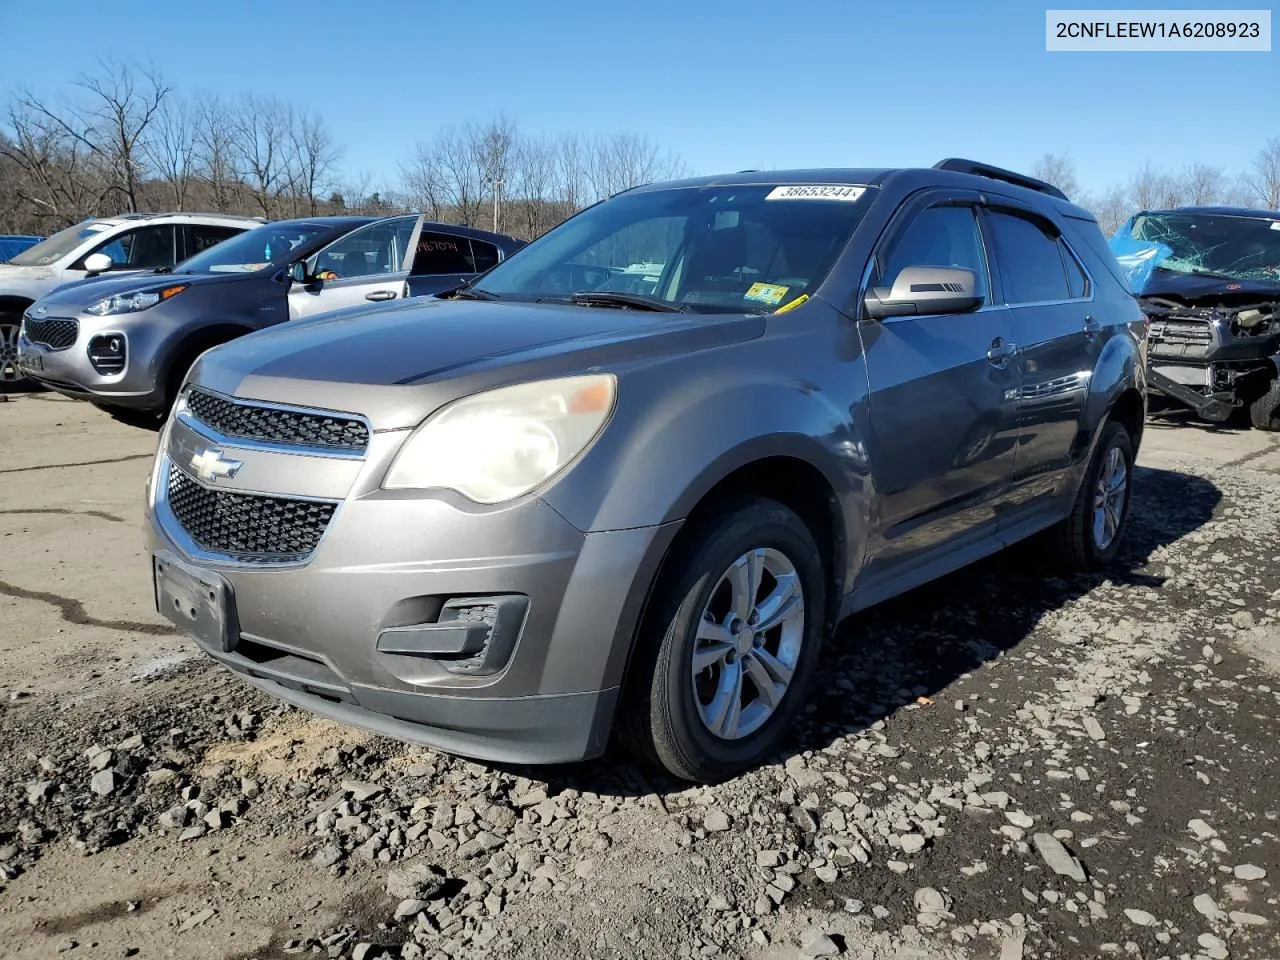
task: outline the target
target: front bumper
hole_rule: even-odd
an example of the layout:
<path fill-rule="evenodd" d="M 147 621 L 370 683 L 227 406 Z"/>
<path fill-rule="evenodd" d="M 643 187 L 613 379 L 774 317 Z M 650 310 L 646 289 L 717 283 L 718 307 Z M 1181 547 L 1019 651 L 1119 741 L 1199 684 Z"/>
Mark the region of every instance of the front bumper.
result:
<path fill-rule="evenodd" d="M 367 462 L 347 465 L 350 488 L 306 562 L 279 564 L 238 562 L 206 553 L 189 538 L 167 497 L 170 471 L 177 465 L 190 481 L 200 482 L 179 462 L 192 447 L 185 427 L 176 423 L 166 434 L 149 495 L 145 541 L 150 551 L 221 579 L 227 587 L 230 627 L 224 642 L 195 638 L 202 650 L 255 685 L 299 707 L 375 732 L 487 761 L 543 763 L 570 762 L 596 757 L 604 751 L 634 632 L 650 582 L 678 524 L 583 534 L 538 497 L 499 508 L 483 508 L 449 495 L 406 495 L 378 490 L 377 483 L 405 435 L 376 434 Z M 448 599 L 527 598 L 507 653 L 482 676 L 455 672 L 457 657 L 435 655 L 387 643 L 388 631 L 428 630 Z M 266 454 L 209 437 L 246 464 L 237 484 L 256 466 L 265 477 L 274 466 Z M 297 477 L 305 477 L 307 457 L 293 457 Z"/>
<path fill-rule="evenodd" d="M 144 354 L 150 338 L 111 321 L 120 319 L 115 317 L 97 318 L 81 317 L 75 341 L 68 346 L 55 348 L 32 341 L 23 331 L 18 340 L 18 366 L 24 375 L 50 389 L 67 396 L 141 410 L 161 409 L 164 402 L 164 385 L 160 383 Z M 120 336 L 126 344 L 124 368 L 116 373 L 102 373 L 95 369 L 90 359 L 90 344 L 96 337 Z"/>

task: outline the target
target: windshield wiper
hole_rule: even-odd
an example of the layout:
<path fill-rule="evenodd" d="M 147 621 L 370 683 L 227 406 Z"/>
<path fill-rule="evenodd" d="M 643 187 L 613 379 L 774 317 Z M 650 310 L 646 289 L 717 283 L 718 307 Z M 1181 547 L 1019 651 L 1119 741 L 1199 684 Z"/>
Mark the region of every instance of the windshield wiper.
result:
<path fill-rule="evenodd" d="M 170 265 L 161 266 L 154 269 L 154 274 L 169 274 L 174 272 L 174 266 Z"/>
<path fill-rule="evenodd" d="M 483 301 L 495 301 L 501 298 L 497 295 L 486 291 L 463 286 L 453 291 L 448 296 L 452 299 L 465 299 Z"/>
<path fill-rule="evenodd" d="M 576 304 L 601 306 L 630 307 L 660 312 L 674 312 L 691 313 L 695 312 L 689 304 L 677 304 L 644 295 L 604 291 L 581 291 L 571 295 L 569 301 Z"/>

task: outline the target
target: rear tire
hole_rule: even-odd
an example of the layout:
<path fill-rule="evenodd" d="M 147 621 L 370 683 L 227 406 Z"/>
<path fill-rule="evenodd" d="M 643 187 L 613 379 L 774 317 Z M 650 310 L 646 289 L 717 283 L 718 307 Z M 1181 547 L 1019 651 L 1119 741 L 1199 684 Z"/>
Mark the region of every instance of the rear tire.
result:
<path fill-rule="evenodd" d="M 1101 570 L 1113 561 L 1123 541 L 1132 501 L 1131 491 L 1134 461 L 1132 440 L 1127 430 L 1117 421 L 1108 421 L 1103 427 L 1096 449 L 1086 469 L 1071 513 L 1046 533 L 1055 565 L 1067 572 L 1083 572 Z"/>
<path fill-rule="evenodd" d="M 1280 380 L 1273 380 L 1265 394 L 1252 402 L 1249 409 L 1251 423 L 1255 429 L 1274 432 L 1280 431 Z"/>
<path fill-rule="evenodd" d="M 620 735 L 643 759 L 678 778 L 700 783 L 718 783 L 753 767 L 775 752 L 805 701 L 825 633 L 826 573 L 819 549 L 806 525 L 794 512 L 778 502 L 758 497 L 741 497 L 690 525 L 657 586 L 646 613 L 630 673 L 620 721 Z"/>

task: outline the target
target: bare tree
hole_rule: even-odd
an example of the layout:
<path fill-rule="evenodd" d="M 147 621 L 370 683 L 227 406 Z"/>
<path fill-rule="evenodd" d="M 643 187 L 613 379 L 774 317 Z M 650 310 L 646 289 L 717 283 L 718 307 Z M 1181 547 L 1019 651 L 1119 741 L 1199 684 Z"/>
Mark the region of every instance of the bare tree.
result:
<path fill-rule="evenodd" d="M 1032 175 L 1058 188 L 1069 197 L 1075 197 L 1079 190 L 1079 184 L 1075 170 L 1075 163 L 1067 153 L 1059 154 L 1045 153 L 1033 166 Z"/>
<path fill-rule="evenodd" d="M 1082 196 L 1078 202 L 1093 213 L 1104 236 L 1111 237 L 1133 211 L 1127 199 L 1125 190 L 1119 186 L 1112 186 L 1099 196 Z"/>
<path fill-rule="evenodd" d="M 1184 185 L 1176 178 L 1155 169 L 1148 163 L 1129 180 L 1128 197 L 1132 205 L 1141 210 L 1168 209 L 1183 205 L 1186 195 Z"/>
<path fill-rule="evenodd" d="M 625 133 L 598 136 L 590 141 L 587 152 L 586 178 L 596 200 L 645 183 L 679 176 L 683 171 L 683 164 L 673 157 L 661 155 L 658 145 L 644 135 Z"/>
<path fill-rule="evenodd" d="M 40 144 L 37 153 L 51 148 L 83 170 L 87 166 L 95 166 L 106 178 L 106 192 L 117 192 L 128 211 L 138 211 L 140 186 L 147 174 L 144 163 L 145 138 L 170 90 L 156 71 L 142 71 L 140 80 L 130 66 L 104 60 L 100 77 L 83 75 L 74 83 L 80 94 L 67 102 L 56 103 L 24 90 L 10 109 L 11 121 L 20 143 L 25 139 L 20 126 L 29 134 L 28 145 Z M 87 182 L 78 183 L 77 193 L 93 189 Z"/>
<path fill-rule="evenodd" d="M 1252 169 L 1247 175 L 1247 183 L 1254 202 L 1268 210 L 1280 210 L 1280 137 L 1273 137 L 1259 150 L 1252 164 Z"/>
<path fill-rule="evenodd" d="M 144 152 L 152 167 L 161 179 L 165 181 L 171 191 L 174 209 L 185 210 L 188 195 L 196 177 L 199 148 L 197 117 L 190 100 L 171 95 L 165 99 L 155 119 L 155 132 L 144 145 Z"/>
<path fill-rule="evenodd" d="M 233 148 L 240 174 L 248 183 L 258 212 L 265 217 L 274 217 L 279 206 L 279 196 L 282 190 L 290 185 L 287 153 L 293 117 L 293 108 L 272 97 L 249 94 L 241 100 L 233 114 Z"/>
<path fill-rule="evenodd" d="M 1187 203 L 1194 205 L 1210 205 L 1222 201 L 1226 192 L 1226 179 L 1223 169 L 1206 164 L 1196 163 L 1188 167 L 1183 177 L 1184 187 Z"/>
<path fill-rule="evenodd" d="M 297 174 L 296 190 L 306 205 L 308 214 L 315 215 L 318 211 L 318 194 L 325 188 L 340 154 L 324 118 L 317 114 L 299 114 L 291 129 L 292 146 Z"/>
<path fill-rule="evenodd" d="M 408 161 L 400 166 L 401 181 L 415 208 L 426 213 L 430 219 L 437 221 L 442 219 L 445 202 L 445 188 L 435 146 L 419 143 Z"/>
<path fill-rule="evenodd" d="M 239 206 L 242 185 L 236 162 L 236 136 L 227 105 L 215 97 L 198 97 L 200 104 L 195 120 L 198 177 L 206 185 L 214 210 L 227 213 Z"/>

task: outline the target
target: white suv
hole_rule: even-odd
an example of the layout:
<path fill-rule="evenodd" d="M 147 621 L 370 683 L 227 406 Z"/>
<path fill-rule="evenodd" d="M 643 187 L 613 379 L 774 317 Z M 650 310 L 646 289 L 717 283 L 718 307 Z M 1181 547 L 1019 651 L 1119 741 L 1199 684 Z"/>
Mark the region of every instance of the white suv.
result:
<path fill-rule="evenodd" d="M 182 213 L 138 213 L 84 221 L 52 235 L 0 265 L 0 382 L 24 379 L 16 365 L 18 337 L 23 313 L 33 302 L 60 285 L 105 273 L 139 272 L 169 266 L 266 221 L 262 219 L 224 214 Z"/>

